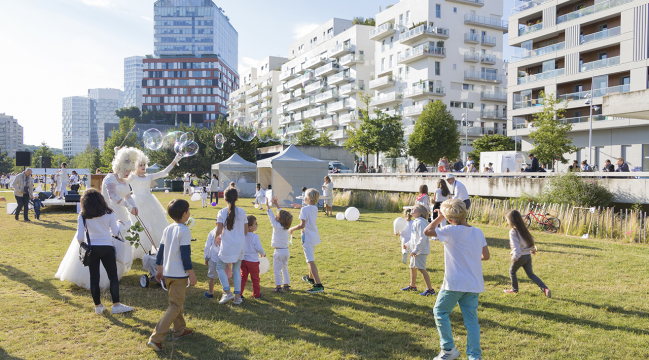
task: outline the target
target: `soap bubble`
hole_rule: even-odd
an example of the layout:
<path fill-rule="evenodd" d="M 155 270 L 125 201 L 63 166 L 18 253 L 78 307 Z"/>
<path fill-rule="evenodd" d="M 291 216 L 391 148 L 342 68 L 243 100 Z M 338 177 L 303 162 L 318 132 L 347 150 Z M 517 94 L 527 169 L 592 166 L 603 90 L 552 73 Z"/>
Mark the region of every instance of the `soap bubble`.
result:
<path fill-rule="evenodd" d="M 269 141 L 272 140 L 272 129 L 271 122 L 272 118 L 268 117 L 263 117 L 258 123 L 259 130 L 258 135 L 259 140 L 264 143 Z"/>
<path fill-rule="evenodd" d="M 198 152 L 199 148 L 198 144 L 196 142 L 192 141 L 186 141 L 180 145 L 179 151 L 178 153 L 183 155 L 183 157 L 189 157 L 194 155 Z"/>
<path fill-rule="evenodd" d="M 247 142 L 253 140 L 257 135 L 258 128 L 258 124 L 252 121 L 248 118 L 244 116 L 240 116 L 235 119 L 232 124 L 235 134 L 242 140 Z"/>
<path fill-rule="evenodd" d="M 176 153 L 177 154 L 178 154 L 182 151 L 180 150 L 183 144 L 187 142 L 187 138 L 185 133 L 180 132 L 179 131 L 180 135 L 176 134 L 176 140 L 174 144 L 174 149 Z"/>
<path fill-rule="evenodd" d="M 219 133 L 215 135 L 214 139 L 215 143 L 215 147 L 218 149 L 223 149 L 223 147 L 224 143 L 228 140 L 221 134 Z"/>
<path fill-rule="evenodd" d="M 158 150 L 163 144 L 164 138 L 161 132 L 155 128 L 144 131 L 143 135 L 143 139 L 144 145 L 147 149 L 154 150 Z"/>
<path fill-rule="evenodd" d="M 186 140 L 189 141 L 194 141 L 194 133 L 192 132 L 187 132 L 186 134 L 185 132 Z"/>
<path fill-rule="evenodd" d="M 302 82 L 302 86 L 307 94 L 308 95 L 315 96 L 319 94 L 325 90 L 327 85 L 325 80 L 320 76 L 315 76 L 315 71 L 308 69 L 302 76 L 303 81 Z M 319 85 L 314 85 L 317 83 Z"/>

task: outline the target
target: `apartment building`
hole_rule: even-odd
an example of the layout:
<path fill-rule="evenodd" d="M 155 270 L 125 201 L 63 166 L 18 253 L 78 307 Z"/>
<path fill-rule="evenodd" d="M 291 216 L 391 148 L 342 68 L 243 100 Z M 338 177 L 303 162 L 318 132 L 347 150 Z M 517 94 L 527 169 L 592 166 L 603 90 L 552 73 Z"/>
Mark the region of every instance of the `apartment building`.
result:
<path fill-rule="evenodd" d="M 509 122 L 510 135 L 522 139 L 522 151 L 533 148 L 529 135 L 534 129 L 534 114 L 542 109 L 543 101 L 539 93 L 553 94 L 566 107 L 565 122 L 572 123 L 571 134 L 574 145 L 585 148 L 575 154 L 565 155 L 570 159 L 585 160 L 602 170 L 605 159 L 625 158 L 630 167 L 649 171 L 649 122 L 622 116 L 602 116 L 602 102 L 606 96 L 647 89 L 649 57 L 649 34 L 647 30 L 649 19 L 649 6 L 645 0 L 548 0 L 534 0 L 522 4 L 512 9 L 509 19 L 509 45 L 518 47 L 509 65 Z M 592 156 L 588 147 L 591 125 L 592 129 Z M 560 165 L 559 171 L 568 166 Z"/>
<path fill-rule="evenodd" d="M 508 31 L 507 22 L 502 20 L 502 0 L 489 0 L 488 4 L 483 0 L 403 0 L 387 8 L 376 15 L 376 28 L 370 32 L 369 37 L 375 43 L 373 75 L 367 90 L 375 92 L 371 104 L 385 112 L 402 115 L 406 137 L 412 134 L 416 120 L 430 101 L 440 100 L 445 103 L 457 121 L 462 140 L 461 153 L 472 150 L 470 145 L 475 138 L 490 134 L 506 134 L 507 107 L 506 98 L 507 79 L 503 57 L 503 34 Z M 461 119 L 466 112 L 467 123 L 463 124 Z M 464 143 L 466 134 L 469 138 L 468 145 Z"/>
<path fill-rule="evenodd" d="M 143 65 L 143 56 L 133 56 L 124 58 L 124 107 L 130 107 L 135 106 L 141 109 L 142 103 L 142 87 Z"/>
<path fill-rule="evenodd" d="M 0 113 L 0 152 L 7 152 L 10 157 L 15 157 L 16 151 L 24 151 L 23 132 L 23 128 L 13 116 L 6 115 L 5 113 Z"/>
<path fill-rule="evenodd" d="M 269 56 L 262 60 L 255 66 L 243 71 L 240 75 L 241 86 L 230 94 L 230 99 L 228 103 L 229 120 L 233 121 L 237 118 L 245 117 L 250 120 L 258 122 L 262 131 L 270 128 L 276 133 L 278 129 L 279 117 L 273 110 L 279 107 L 279 95 L 273 90 L 282 83 L 279 80 L 281 65 L 285 63 L 288 59 L 283 57 L 277 57 Z"/>

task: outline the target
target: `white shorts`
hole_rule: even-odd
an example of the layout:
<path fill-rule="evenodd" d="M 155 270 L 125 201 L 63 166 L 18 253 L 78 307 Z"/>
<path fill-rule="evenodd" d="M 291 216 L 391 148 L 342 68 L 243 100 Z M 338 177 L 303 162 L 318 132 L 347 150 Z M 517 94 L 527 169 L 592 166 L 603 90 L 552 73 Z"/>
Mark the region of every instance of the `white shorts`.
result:
<path fill-rule="evenodd" d="M 422 254 L 424 255 L 418 255 L 415 257 L 410 256 L 412 257 L 410 259 L 410 263 L 409 267 L 412 269 L 413 268 L 426 270 L 426 266 L 427 254 Z"/>
<path fill-rule="evenodd" d="M 209 260 L 208 265 L 208 271 L 207 276 L 211 279 L 218 279 L 218 276 L 216 268 L 217 263 L 211 260 Z"/>
<path fill-rule="evenodd" d="M 327 206 L 332 207 L 332 205 L 333 199 L 325 199 L 327 200 L 323 200 L 324 205 Z"/>

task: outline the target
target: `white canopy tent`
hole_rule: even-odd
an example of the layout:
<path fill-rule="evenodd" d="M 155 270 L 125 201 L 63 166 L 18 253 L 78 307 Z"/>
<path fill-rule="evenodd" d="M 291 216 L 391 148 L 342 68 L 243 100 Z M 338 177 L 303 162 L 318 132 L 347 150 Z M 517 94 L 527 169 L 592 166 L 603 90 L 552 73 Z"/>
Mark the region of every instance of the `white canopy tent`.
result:
<path fill-rule="evenodd" d="M 324 177 L 328 174 L 328 162 L 308 156 L 303 153 L 292 145 L 276 156 L 258 161 L 257 164 L 258 182 L 265 188 L 270 184 L 273 190 L 273 196 L 277 196 L 280 205 L 288 206 L 292 203 L 302 203 L 296 197 L 302 195 L 302 187 L 314 188 L 321 192 Z"/>
<path fill-rule="evenodd" d="M 256 191 L 257 165 L 254 163 L 247 161 L 235 153 L 231 157 L 220 163 L 212 165 L 212 175 L 216 174 L 219 180 L 220 188 L 225 189 L 231 182 L 235 182 L 236 186 L 239 191 L 239 196 L 244 197 L 253 197 Z"/>

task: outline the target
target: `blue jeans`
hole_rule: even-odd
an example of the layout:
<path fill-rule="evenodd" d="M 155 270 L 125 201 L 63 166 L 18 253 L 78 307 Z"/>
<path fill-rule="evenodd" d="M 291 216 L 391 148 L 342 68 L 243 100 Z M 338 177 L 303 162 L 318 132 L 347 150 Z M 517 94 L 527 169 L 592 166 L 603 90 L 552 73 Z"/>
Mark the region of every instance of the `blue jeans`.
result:
<path fill-rule="evenodd" d="M 216 268 L 219 279 L 223 287 L 224 292 L 230 291 L 229 279 L 226 274 L 225 269 L 227 264 L 220 259 L 220 256 L 217 261 Z M 236 261 L 238 262 L 232 264 L 232 270 L 234 289 L 235 289 L 234 294 L 241 294 L 241 273 L 240 269 L 241 265 L 241 260 Z"/>
<path fill-rule="evenodd" d="M 441 289 L 438 295 L 434 309 L 434 314 L 440 338 L 440 345 L 442 349 L 450 349 L 455 346 L 453 340 L 451 323 L 449 317 L 455 306 L 459 303 L 467 333 L 467 345 L 466 352 L 469 360 L 481 359 L 480 336 L 480 330 L 477 313 L 479 293 L 449 291 Z"/>

